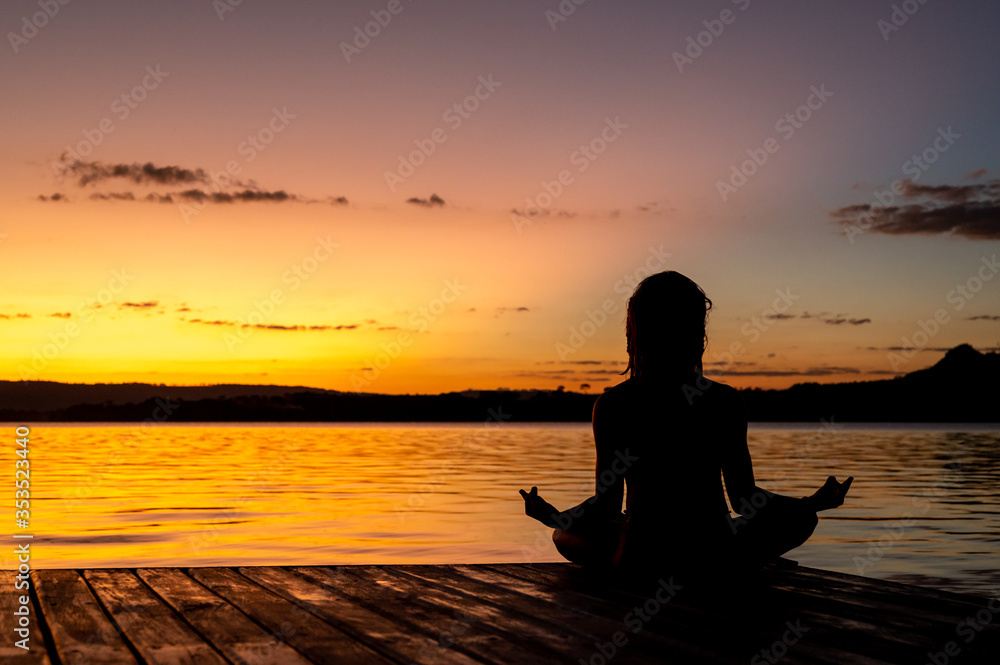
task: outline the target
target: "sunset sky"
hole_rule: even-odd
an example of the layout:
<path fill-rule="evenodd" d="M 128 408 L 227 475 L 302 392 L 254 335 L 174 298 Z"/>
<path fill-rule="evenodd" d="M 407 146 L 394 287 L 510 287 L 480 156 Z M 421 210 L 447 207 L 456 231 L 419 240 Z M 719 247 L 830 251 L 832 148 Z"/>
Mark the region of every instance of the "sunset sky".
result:
<path fill-rule="evenodd" d="M 689 2 L 376 0 L 372 2 L 181 0 L 166 2 L 8 0 L 0 10 L 3 33 L 0 165 L 0 378 L 79 382 L 268 383 L 393 393 L 562 386 L 596 392 L 619 381 L 626 357 L 623 324 L 626 296 L 648 271 L 679 270 L 699 283 L 714 302 L 705 363 L 722 381 L 741 387 L 880 379 L 928 366 L 961 342 L 985 351 L 1000 348 L 1000 251 L 1000 4 L 991 1 Z"/>

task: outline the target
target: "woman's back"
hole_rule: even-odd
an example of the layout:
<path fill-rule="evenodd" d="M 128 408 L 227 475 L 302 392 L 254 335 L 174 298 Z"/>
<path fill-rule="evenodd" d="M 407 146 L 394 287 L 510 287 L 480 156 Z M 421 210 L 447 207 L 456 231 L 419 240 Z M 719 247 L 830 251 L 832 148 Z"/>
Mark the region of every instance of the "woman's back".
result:
<path fill-rule="evenodd" d="M 732 533 L 720 472 L 726 456 L 740 435 L 745 436 L 745 420 L 741 421 L 742 407 L 735 389 L 700 378 L 696 388 L 693 380 L 686 383 L 633 378 L 608 391 L 600 400 L 607 402 L 599 407 L 605 425 L 618 431 L 609 440 L 619 451 L 624 447 L 633 461 L 625 472 L 627 521 L 620 554 L 623 563 L 649 564 L 673 562 L 685 567 L 704 557 L 706 551 L 724 551 Z"/>

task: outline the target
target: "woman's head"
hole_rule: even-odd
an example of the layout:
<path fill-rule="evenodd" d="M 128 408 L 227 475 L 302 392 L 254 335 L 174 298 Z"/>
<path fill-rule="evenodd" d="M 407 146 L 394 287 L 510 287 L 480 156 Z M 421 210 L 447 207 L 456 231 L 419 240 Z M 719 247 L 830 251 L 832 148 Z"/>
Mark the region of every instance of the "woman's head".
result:
<path fill-rule="evenodd" d="M 628 302 L 626 325 L 626 333 L 629 364 L 626 370 L 633 377 L 656 375 L 680 378 L 687 378 L 702 369 L 702 357 L 707 341 L 706 331 L 707 317 L 713 303 L 695 282 L 675 271 L 666 271 L 649 276 L 638 285 Z"/>

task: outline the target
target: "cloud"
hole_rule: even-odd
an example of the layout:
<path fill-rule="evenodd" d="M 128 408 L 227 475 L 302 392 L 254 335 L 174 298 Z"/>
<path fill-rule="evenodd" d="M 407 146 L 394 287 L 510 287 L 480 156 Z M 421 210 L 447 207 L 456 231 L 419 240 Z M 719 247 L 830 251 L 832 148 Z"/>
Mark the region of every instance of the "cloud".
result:
<path fill-rule="evenodd" d="M 862 318 L 856 317 L 851 318 L 846 315 L 841 313 L 830 315 L 830 313 L 825 311 L 818 314 L 811 314 L 808 312 L 804 312 L 798 317 L 804 319 L 817 319 L 827 324 L 834 325 L 840 325 L 844 324 L 853 325 L 861 325 L 873 322 L 867 317 Z"/>
<path fill-rule="evenodd" d="M 321 325 L 307 325 L 303 324 L 297 325 L 265 324 L 250 324 L 238 321 L 220 320 L 209 321 L 197 318 L 187 320 L 188 323 L 195 323 L 204 325 L 236 327 L 288 332 L 297 331 L 302 331 L 353 330 L 358 328 L 359 324 Z"/>
<path fill-rule="evenodd" d="M 996 321 L 1000 321 L 1000 315 L 977 315 L 975 316 L 967 317 L 967 320 L 979 320 Z"/>
<path fill-rule="evenodd" d="M 834 325 L 840 325 L 845 323 L 851 325 L 859 325 L 871 323 L 871 318 L 853 318 L 837 317 L 837 318 L 824 319 L 824 323 Z"/>
<path fill-rule="evenodd" d="M 62 318 L 67 319 L 72 317 L 72 314 L 69 312 L 58 312 L 50 314 L 50 317 L 57 318 Z"/>
<path fill-rule="evenodd" d="M 601 365 L 622 366 L 626 364 L 625 362 L 614 360 L 569 360 L 567 361 L 560 361 L 560 364 L 585 365 Z M 555 361 L 540 361 L 535 364 L 554 364 Z"/>
<path fill-rule="evenodd" d="M 904 351 L 920 351 L 943 352 L 949 351 L 952 347 L 924 347 L 920 348 L 914 347 L 907 347 L 896 345 L 892 346 L 880 347 L 871 346 L 867 347 L 867 350 L 876 351 L 895 351 L 899 352 Z M 982 352 L 990 351 L 989 347 L 976 349 Z"/>
<path fill-rule="evenodd" d="M 159 301 L 147 301 L 145 302 L 124 302 L 119 305 L 119 308 L 123 308 L 146 309 L 155 307 L 159 305 Z"/>
<path fill-rule="evenodd" d="M 772 377 L 805 376 L 827 376 L 847 374 L 859 374 L 860 370 L 855 367 L 813 367 L 803 370 L 770 370 L 766 369 L 754 370 L 737 370 L 717 371 L 705 370 L 705 376 L 749 376 Z"/>
<path fill-rule="evenodd" d="M 107 164 L 100 162 L 70 161 L 64 153 L 59 163 L 62 169 L 61 174 L 76 179 L 76 184 L 83 188 L 93 185 L 108 182 L 123 181 L 145 186 L 188 186 L 183 190 L 165 193 L 161 192 L 137 193 L 132 191 L 96 192 L 90 194 L 89 199 L 101 201 L 135 201 L 153 203 L 174 203 L 180 201 L 223 203 L 283 202 L 322 203 L 333 205 L 346 205 L 350 202 L 343 196 L 329 196 L 321 200 L 294 194 L 281 190 L 262 190 L 252 181 L 247 182 L 235 180 L 222 183 L 201 168 L 191 169 L 178 166 L 156 166 L 151 163 L 141 164 Z M 50 196 L 41 195 L 37 198 L 42 201 L 67 201 L 65 194 L 54 194 Z M 445 203 L 433 195 L 430 204 Z"/>
<path fill-rule="evenodd" d="M 981 168 L 968 173 L 964 176 L 966 179 L 973 180 L 978 179 L 986 175 L 989 171 L 985 168 Z"/>
<path fill-rule="evenodd" d="M 445 201 L 436 194 L 432 194 L 429 199 L 421 199 L 417 197 L 413 197 L 407 200 L 407 203 L 409 203 L 426 207 L 441 206 L 445 206 Z"/>
<path fill-rule="evenodd" d="M 558 378 L 576 374 L 576 370 L 568 369 L 563 370 L 538 370 L 521 372 L 514 374 L 514 376 L 523 377 L 546 378 Z"/>
<path fill-rule="evenodd" d="M 78 185 L 82 187 L 108 180 L 121 179 L 140 184 L 175 185 L 180 184 L 202 183 L 206 184 L 210 182 L 208 175 L 201 168 L 192 170 L 176 166 L 157 167 L 151 163 L 141 164 L 107 164 L 100 162 L 70 161 L 64 152 L 59 161 L 63 167 L 62 174 L 77 178 Z"/>
<path fill-rule="evenodd" d="M 955 235 L 977 240 L 1000 240 L 1000 179 L 995 178 L 984 182 L 962 185 L 921 185 L 905 179 L 892 191 L 898 191 L 899 205 L 857 204 L 843 207 L 830 213 L 834 221 L 844 226 L 844 233 L 850 233 L 851 224 L 870 231 L 890 235 L 905 235 L 909 234 L 936 235 L 940 234 Z M 978 177 L 986 172 L 982 169 L 969 174 Z"/>
<path fill-rule="evenodd" d="M 950 203 L 963 203 L 976 198 L 980 193 L 982 185 L 966 185 L 962 186 L 942 185 L 933 186 L 929 185 L 919 185 L 910 180 L 905 180 L 903 184 L 903 191 L 902 196 L 908 198 L 918 198 L 923 197 L 933 200 Z"/>
<path fill-rule="evenodd" d="M 522 312 L 528 312 L 531 310 L 525 306 L 519 306 L 517 307 L 497 307 L 495 317 L 509 312 L 521 313 Z"/>
<path fill-rule="evenodd" d="M 303 200 L 295 195 L 291 195 L 283 190 L 279 190 L 271 192 L 246 189 L 232 193 L 224 192 L 209 192 L 199 189 L 189 189 L 174 195 L 182 199 L 200 202 L 209 201 L 215 203 L 254 202 L 261 201 L 282 202 Z"/>
<path fill-rule="evenodd" d="M 536 206 L 531 209 L 518 210 L 517 208 L 512 208 L 509 213 L 531 220 L 548 217 L 553 217 L 565 219 L 575 219 L 583 216 L 581 213 L 569 210 L 552 208 L 540 208 Z M 620 215 L 620 211 L 614 211 L 607 213 L 598 213 L 587 215 L 592 218 L 608 216 L 616 218 Z"/>
<path fill-rule="evenodd" d="M 129 192 L 113 192 L 109 193 L 92 193 L 89 198 L 93 200 L 117 200 L 134 201 L 135 197 L 133 193 Z"/>
<path fill-rule="evenodd" d="M 162 203 L 176 203 L 182 201 L 219 203 L 224 204 L 239 203 L 272 202 L 328 203 L 332 205 L 348 205 L 346 197 L 329 197 L 324 201 L 304 197 L 281 190 L 271 191 L 255 189 L 246 189 L 230 192 L 192 188 L 183 191 L 166 193 L 148 193 L 144 197 L 128 191 L 123 192 L 93 193 L 89 198 L 93 200 Z"/>

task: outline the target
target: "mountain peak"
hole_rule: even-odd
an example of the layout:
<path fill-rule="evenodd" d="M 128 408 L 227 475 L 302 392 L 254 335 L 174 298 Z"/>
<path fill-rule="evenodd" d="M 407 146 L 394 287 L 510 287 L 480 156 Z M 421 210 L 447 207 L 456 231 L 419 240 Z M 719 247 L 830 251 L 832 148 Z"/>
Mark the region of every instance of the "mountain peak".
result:
<path fill-rule="evenodd" d="M 985 355 L 966 343 L 963 343 L 947 351 L 942 359 L 934 366 L 939 367 L 943 366 L 949 369 L 962 369 L 980 363 Z"/>

